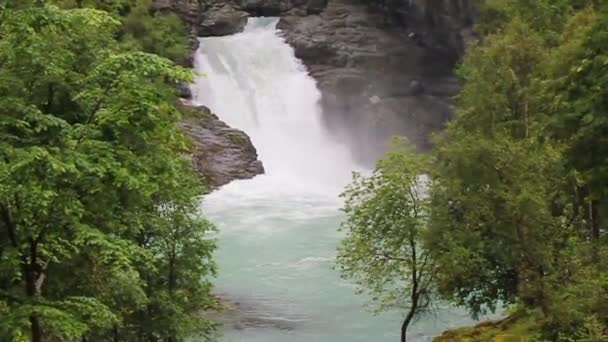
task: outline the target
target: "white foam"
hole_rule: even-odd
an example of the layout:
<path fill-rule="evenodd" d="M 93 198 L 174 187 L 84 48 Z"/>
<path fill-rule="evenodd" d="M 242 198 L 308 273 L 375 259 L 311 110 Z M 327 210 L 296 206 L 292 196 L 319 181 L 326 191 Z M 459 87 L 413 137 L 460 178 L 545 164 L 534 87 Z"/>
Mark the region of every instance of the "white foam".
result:
<path fill-rule="evenodd" d="M 250 136 L 266 169 L 266 175 L 249 181 L 233 182 L 206 198 L 206 209 L 214 213 L 219 207 L 237 208 L 252 202 L 263 205 L 270 202 L 274 212 L 289 218 L 296 219 L 325 214 L 329 210 L 334 211 L 341 204 L 337 196 L 350 179 L 351 170 L 357 168 L 347 147 L 339 144 L 327 134 L 321 122 L 320 95 L 314 79 L 310 77 L 299 60 L 295 58 L 294 51 L 278 34 L 276 18 L 250 18 L 244 32 L 230 36 L 201 38 L 201 45 L 195 56 L 195 67 L 205 75 L 198 78 L 192 88 L 195 103 L 206 105 L 229 125 L 244 131 Z M 279 204 L 288 203 L 292 211 Z M 261 216 L 274 214 L 267 212 Z"/>

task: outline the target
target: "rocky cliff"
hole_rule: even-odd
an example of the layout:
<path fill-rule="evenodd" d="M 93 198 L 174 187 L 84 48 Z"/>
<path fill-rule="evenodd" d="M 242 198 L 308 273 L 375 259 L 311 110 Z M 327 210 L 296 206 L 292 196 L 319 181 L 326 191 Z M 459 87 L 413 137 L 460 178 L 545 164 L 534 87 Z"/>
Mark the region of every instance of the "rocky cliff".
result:
<path fill-rule="evenodd" d="M 474 0 L 329 0 L 155 0 L 155 9 L 173 11 L 182 16 L 192 27 L 193 36 L 222 35 L 236 33 L 243 29 L 247 17 L 261 15 L 281 16 L 279 27 L 288 43 L 294 47 L 296 56 L 302 60 L 316 80 L 323 95 L 322 102 L 325 123 L 336 136 L 348 142 L 362 160 L 373 162 L 384 149 L 386 141 L 393 135 L 405 135 L 421 149 L 428 148 L 430 134 L 440 130 L 452 112 L 452 99 L 458 87 L 452 71 L 472 34 L 471 28 L 475 12 Z"/>
<path fill-rule="evenodd" d="M 442 0 L 404 0 L 389 8 L 372 7 L 357 0 L 331 0 L 321 14 L 305 17 L 289 15 L 282 18 L 280 26 L 288 42 L 295 48 L 296 54 L 309 68 L 311 75 L 316 78 L 323 95 L 324 117 L 328 126 L 349 143 L 363 160 L 374 160 L 384 148 L 387 140 L 393 135 L 405 135 L 421 149 L 428 147 L 430 134 L 441 129 L 452 112 L 452 98 L 457 90 L 457 82 L 453 75 L 453 67 L 464 50 L 465 42 L 469 36 L 474 8 L 469 0 Z"/>
<path fill-rule="evenodd" d="M 244 132 L 230 127 L 222 121 L 205 106 L 192 106 L 189 102 L 184 100 L 182 104 L 182 110 L 187 114 L 180 124 L 183 130 L 192 138 L 193 146 L 192 155 L 194 168 L 208 183 L 212 190 L 233 180 L 250 178 L 265 172 L 262 164 L 257 158 L 257 152 L 250 139 Z"/>

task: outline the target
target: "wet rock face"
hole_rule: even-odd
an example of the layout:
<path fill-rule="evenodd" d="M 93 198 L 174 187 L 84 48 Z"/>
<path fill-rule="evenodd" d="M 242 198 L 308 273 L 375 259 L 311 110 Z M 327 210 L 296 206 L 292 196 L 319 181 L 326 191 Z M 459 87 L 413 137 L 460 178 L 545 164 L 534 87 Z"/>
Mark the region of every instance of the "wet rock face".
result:
<path fill-rule="evenodd" d="M 172 12 L 180 16 L 192 29 L 193 36 L 219 36 L 233 34 L 242 31 L 247 21 L 248 13 L 237 8 L 236 4 L 230 1 L 218 0 L 152 0 L 152 10 L 163 12 Z"/>
<path fill-rule="evenodd" d="M 247 23 L 248 13 L 234 8 L 234 7 L 227 5 L 218 5 L 207 9 L 203 12 L 201 20 L 198 26 L 197 32 L 199 36 L 223 36 L 241 32 Z"/>
<path fill-rule="evenodd" d="M 277 16 L 290 10 L 294 7 L 295 3 L 291 0 L 237 0 L 237 6 L 242 9 L 256 16 Z M 295 0 L 296 4 L 300 4 L 301 0 Z"/>
<path fill-rule="evenodd" d="M 457 60 L 463 52 L 467 43 L 473 39 L 472 25 L 477 11 L 476 4 L 476 0 L 408 0 L 406 1 L 400 1 L 393 11 L 393 16 L 397 16 L 400 22 L 410 29 L 410 34 L 416 35 L 418 40 L 430 48 L 440 51 Z"/>
<path fill-rule="evenodd" d="M 236 0 L 236 6 L 254 16 L 280 16 L 288 14 L 299 15 L 318 14 L 325 8 L 328 0 Z"/>
<path fill-rule="evenodd" d="M 187 23 L 191 25 L 195 25 L 198 23 L 201 11 L 203 8 L 202 2 L 199 0 L 152 0 L 152 10 L 156 11 L 167 12 L 172 12 L 178 15 Z"/>
<path fill-rule="evenodd" d="M 163 12 L 173 12 L 180 16 L 192 29 L 193 36 L 222 36 L 242 32 L 249 16 L 280 16 L 288 14 L 302 16 L 320 13 L 327 4 L 328 0 L 152 0 L 152 10 Z"/>
<path fill-rule="evenodd" d="M 282 17 L 279 26 L 288 42 L 294 47 L 296 55 L 308 66 L 310 73 L 317 81 L 323 97 L 324 120 L 329 128 L 347 141 L 362 161 L 372 162 L 385 150 L 387 142 L 392 135 L 405 135 L 422 150 L 428 147 L 430 134 L 441 129 L 452 112 L 452 98 L 457 92 L 457 84 L 453 74 L 453 67 L 463 50 L 463 31 L 469 23 L 454 7 L 454 3 L 469 3 L 465 0 L 401 0 L 392 13 L 372 8 L 358 0 L 331 0 L 321 14 L 305 16 L 289 15 Z M 468 9 L 461 9 L 468 14 Z"/>
<path fill-rule="evenodd" d="M 207 108 L 203 106 L 193 107 L 185 100 L 183 109 L 192 113 L 180 122 L 181 129 L 192 138 L 193 146 L 193 162 L 195 170 L 206 180 L 211 188 L 215 189 L 236 179 L 248 179 L 264 173 L 263 165 L 257 158 L 257 151 L 246 134 L 239 130 L 229 127 Z"/>

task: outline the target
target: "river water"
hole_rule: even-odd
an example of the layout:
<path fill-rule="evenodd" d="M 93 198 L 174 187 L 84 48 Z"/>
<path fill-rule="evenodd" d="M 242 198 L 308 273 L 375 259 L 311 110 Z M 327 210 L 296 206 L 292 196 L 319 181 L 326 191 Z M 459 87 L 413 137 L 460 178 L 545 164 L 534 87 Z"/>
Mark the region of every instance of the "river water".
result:
<path fill-rule="evenodd" d="M 195 102 L 206 105 L 227 123 L 248 133 L 257 149 L 267 173 L 251 180 L 235 181 L 206 197 L 203 204 L 203 212 L 219 228 L 217 260 L 219 269 L 215 290 L 238 308 L 224 316 L 221 341 L 267 342 L 282 341 L 288 342 L 309 341 L 329 342 L 354 341 L 398 341 L 401 314 L 395 311 L 374 317 L 365 307 L 366 299 L 354 294 L 354 288 L 333 269 L 336 247 L 342 235 L 338 228 L 343 216 L 339 209 L 342 204 L 338 195 L 349 180 L 352 171 L 362 168 L 351 159 L 348 149 L 331 138 L 320 122 L 319 91 L 303 65 L 294 56 L 293 49 L 281 38 L 274 18 L 250 18 L 244 32 L 232 36 L 203 38 L 195 59 L 196 68 L 203 73 L 192 87 Z M 447 328 L 471 323 L 464 312 L 446 307 L 439 307 L 436 314 L 419 320 L 410 330 L 409 341 L 427 341 Z"/>

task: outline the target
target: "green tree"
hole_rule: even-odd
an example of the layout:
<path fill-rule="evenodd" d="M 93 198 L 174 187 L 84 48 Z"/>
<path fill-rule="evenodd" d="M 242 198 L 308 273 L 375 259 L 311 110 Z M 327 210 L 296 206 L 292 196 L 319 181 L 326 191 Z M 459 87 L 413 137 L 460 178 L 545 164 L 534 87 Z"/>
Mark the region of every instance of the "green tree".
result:
<path fill-rule="evenodd" d="M 587 231 L 590 238 L 596 241 L 600 239 L 601 232 L 606 229 L 606 218 L 608 214 L 608 161 L 608 140 L 605 133 L 608 129 L 608 120 L 606 116 L 608 106 L 603 99 L 608 95 L 608 48 L 608 29 L 607 10 L 600 13 L 586 9 L 573 18 L 563 35 L 560 47 L 554 50 L 547 67 L 545 79 L 542 85 L 543 109 L 550 118 L 549 123 L 551 136 L 561 142 L 568 145 L 567 158 L 571 168 L 576 175 L 578 183 L 575 204 L 581 208 L 580 213 L 587 224 Z"/>
<path fill-rule="evenodd" d="M 559 1 L 555 2 L 518 0 L 501 2 L 488 0 L 482 4 L 491 16 L 482 19 L 493 25 L 479 43 L 469 48 L 458 71 L 463 87 L 457 99 L 457 115 L 438 138 L 433 154 L 429 229 L 424 243 L 439 267 L 436 285 L 441 296 L 469 308 L 474 315 L 496 308 L 498 303 L 523 305 L 527 312 L 536 312 L 537 327 L 542 338 L 556 341 L 603 336 L 606 326 L 606 278 L 604 219 L 607 212 L 604 153 L 606 66 L 606 11 L 600 9 L 601 1 Z"/>
<path fill-rule="evenodd" d="M 123 337 L 131 337 L 126 339 L 149 340 L 180 341 L 195 331 L 199 341 L 212 339 L 213 324 L 199 314 L 201 310 L 217 308 L 218 304 L 211 292 L 211 282 L 200 277 L 215 273 L 215 265 L 212 260 L 212 253 L 215 248 L 214 241 L 208 238 L 208 233 L 214 228 L 209 222 L 194 215 L 199 205 L 198 196 L 201 192 L 198 178 L 192 175 L 180 180 L 179 184 L 169 185 L 158 195 L 167 197 L 155 218 L 150 218 L 145 223 L 150 227 L 137 238 L 139 244 L 153 253 L 153 268 L 149 271 L 146 264 L 139 274 L 145 274 L 145 290 L 149 299 L 148 303 L 138 311 L 129 316 L 125 325 L 139 327 L 135 330 L 123 329 Z M 184 163 L 182 167 L 191 171 L 191 163 Z M 187 175 L 192 173 L 182 169 L 180 173 Z"/>
<path fill-rule="evenodd" d="M 124 16 L 123 35 L 121 38 L 125 43 L 143 51 L 153 53 L 170 59 L 183 65 L 187 64 L 191 53 L 190 46 L 188 41 L 189 33 L 181 19 L 176 15 L 172 13 L 151 12 L 150 7 L 150 0 L 138 0 L 131 8 L 127 15 Z"/>
<path fill-rule="evenodd" d="M 457 72 L 463 86 L 457 97 L 457 115 L 440 138 L 445 141 L 456 140 L 471 134 L 477 134 L 488 137 L 498 133 L 505 133 L 517 138 L 524 138 L 530 135 L 530 131 L 536 122 L 535 100 L 530 89 L 538 65 L 548 57 L 542 38 L 524 22 L 519 19 L 515 19 L 505 27 L 501 33 L 489 35 L 484 43 L 469 48 Z"/>
<path fill-rule="evenodd" d="M 570 227 L 552 213 L 559 208 L 560 190 L 563 185 L 560 172 L 560 149 L 532 140 L 516 141 L 503 135 L 495 135 L 489 138 L 472 135 L 442 146 L 438 151 L 433 174 L 434 181 L 431 190 L 432 212 L 426 246 L 432 253 L 440 268 L 440 273 L 437 279 L 440 292 L 444 297 L 469 308 L 474 315 L 481 313 L 487 308 L 494 310 L 498 301 L 507 304 L 521 302 L 547 310 L 549 291 L 546 278 L 559 276 L 560 272 L 554 262 L 556 255 L 567 242 Z"/>
<path fill-rule="evenodd" d="M 534 1 L 530 0 L 479 0 L 478 32 L 485 35 L 499 32 L 513 20 L 517 18 L 528 24 L 531 28 L 544 38 L 546 43 L 550 45 L 557 45 L 562 31 L 569 18 L 576 11 L 589 6 L 594 6 L 601 2 L 596 0 L 538 0 Z"/>
<path fill-rule="evenodd" d="M 105 325 L 115 319 L 106 307 L 93 298 L 69 297 L 54 301 L 46 300 L 42 295 L 50 264 L 68 255 L 75 246 L 67 242 L 89 227 L 79 219 L 83 214 L 83 207 L 78 198 L 78 189 L 68 186 L 71 178 L 81 172 L 81 153 L 75 150 L 78 140 L 70 124 L 76 113 L 70 111 L 61 116 L 52 115 L 63 102 L 71 101 L 65 93 L 85 79 L 74 71 L 79 65 L 107 55 L 101 49 L 99 56 L 89 54 L 103 45 L 111 45 L 112 29 L 117 28 L 117 23 L 101 13 L 78 11 L 63 13 L 54 8 L 38 6 L 6 14 L 0 26 L 2 68 L 0 72 L 2 139 L 1 189 L 3 202 L 0 207 L 4 235 L 3 262 L 7 270 L 3 284 L 11 301 L 8 314 L 3 320 L 3 330 L 15 340 L 25 336 L 23 329 L 28 325 L 32 341 L 42 341 L 43 323 L 50 334 L 67 337 L 76 337 L 88 328 L 85 316 L 98 312 L 98 320 L 89 320 L 93 324 Z M 69 50 L 82 45 L 83 54 L 75 55 Z M 75 34 L 77 28 L 86 34 Z M 73 107 L 72 102 L 64 107 Z"/>
<path fill-rule="evenodd" d="M 405 317 L 401 329 L 401 341 L 406 341 L 406 333 L 409 325 L 415 317 L 430 309 L 433 290 L 432 284 L 436 271 L 435 265 L 428 252 L 421 247 L 421 236 L 426 224 L 427 208 L 423 191 L 424 183 L 422 174 L 426 171 L 427 162 L 424 156 L 414 154 L 397 141 L 394 147 L 378 164 L 372 175 L 366 176 L 355 173 L 352 182 L 342 195 L 345 199 L 345 211 L 347 218 L 341 227 L 348 233 L 339 246 L 337 260 L 343 277 L 354 281 L 359 286 L 359 292 L 371 295 L 377 311 L 395 308 L 405 310 Z"/>
<path fill-rule="evenodd" d="M 125 50 L 140 50 L 168 58 L 182 65 L 188 65 L 190 52 L 189 33 L 183 21 L 173 13 L 163 13 L 153 10 L 152 0 L 115 0 L 111 1 L 101 0 L 50 0 L 63 8 L 93 8 L 102 10 L 109 13 L 122 23 L 117 35 Z"/>
<path fill-rule="evenodd" d="M 210 225 L 198 218 L 196 202 L 202 191 L 184 154 L 189 145 L 177 125 L 180 115 L 175 106 L 175 83 L 191 81 L 191 71 L 177 67 L 169 60 L 142 52 L 124 52 L 115 38 L 121 24 L 106 12 L 87 8 L 63 9 L 37 2 L 3 8 L 0 28 L 0 271 L 0 339 L 14 341 L 71 340 L 83 337 L 105 341 L 108 334 L 118 341 L 125 330 L 145 331 L 137 336 L 152 339 L 181 340 L 198 329 L 210 332 L 211 324 L 197 318 L 198 311 L 212 305 L 208 276 L 214 271 L 210 256 L 214 243 L 205 237 Z M 136 328 L 129 325 L 137 314 L 157 303 L 158 311 L 149 311 Z M 149 334 L 142 327 L 164 319 L 177 324 L 160 326 Z"/>
<path fill-rule="evenodd" d="M 497 302 L 513 303 L 519 299 L 547 307 L 545 277 L 550 273 L 554 239 L 547 240 L 553 233 L 559 242 L 560 230 L 565 229 L 552 214 L 563 185 L 559 171 L 561 151 L 559 145 L 554 146 L 537 137 L 542 128 L 540 115 L 537 110 L 537 99 L 532 90 L 538 65 L 546 58 L 543 39 L 521 19 L 516 18 L 505 27 L 504 31 L 488 36 L 483 43 L 469 50 L 458 73 L 464 85 L 458 97 L 457 115 L 437 141 L 433 171 L 432 203 L 430 231 L 427 247 L 434 255 L 442 271 L 438 282 L 443 295 L 461 305 L 466 305 L 475 316 L 487 308 L 494 309 Z M 538 175 L 544 175 L 543 179 L 536 179 Z"/>

